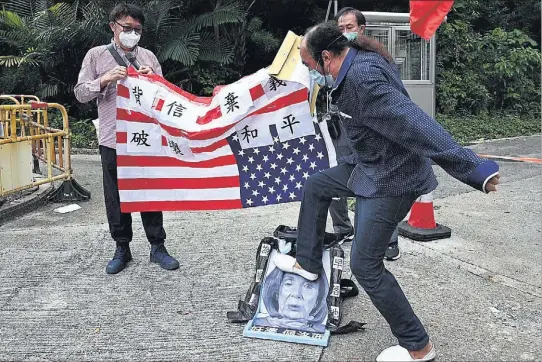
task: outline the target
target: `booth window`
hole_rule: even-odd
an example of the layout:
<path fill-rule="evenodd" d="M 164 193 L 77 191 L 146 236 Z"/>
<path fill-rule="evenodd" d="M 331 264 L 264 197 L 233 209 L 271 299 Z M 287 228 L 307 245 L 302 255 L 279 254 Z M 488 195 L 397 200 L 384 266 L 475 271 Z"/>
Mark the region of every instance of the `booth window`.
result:
<path fill-rule="evenodd" d="M 365 30 L 365 34 L 369 37 L 373 38 L 379 41 L 380 43 L 384 44 L 387 49 L 389 49 L 389 43 L 390 33 L 389 29 L 372 28 L 368 28 Z"/>
<path fill-rule="evenodd" d="M 413 80 L 430 81 L 430 76 L 429 62 L 430 56 L 430 42 L 426 41 L 410 31 L 411 30 L 401 30 L 395 29 L 395 45 L 393 51 L 395 61 L 399 68 L 402 80 Z"/>

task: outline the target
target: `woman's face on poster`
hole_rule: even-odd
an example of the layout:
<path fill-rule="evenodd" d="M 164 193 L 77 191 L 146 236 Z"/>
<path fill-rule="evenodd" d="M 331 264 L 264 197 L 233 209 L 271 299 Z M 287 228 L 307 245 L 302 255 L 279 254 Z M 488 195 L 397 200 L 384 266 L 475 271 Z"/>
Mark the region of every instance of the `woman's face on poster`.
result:
<path fill-rule="evenodd" d="M 317 281 L 309 281 L 298 275 L 289 273 L 285 273 L 281 283 L 278 301 L 279 307 L 279 313 L 285 318 L 296 320 L 308 320 L 311 312 L 316 305 L 319 291 Z"/>

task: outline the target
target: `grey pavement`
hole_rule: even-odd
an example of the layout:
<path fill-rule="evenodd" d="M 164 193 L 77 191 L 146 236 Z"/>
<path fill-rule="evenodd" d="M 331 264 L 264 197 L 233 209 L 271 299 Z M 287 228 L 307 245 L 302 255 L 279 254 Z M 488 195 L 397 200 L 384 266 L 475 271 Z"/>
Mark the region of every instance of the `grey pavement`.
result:
<path fill-rule="evenodd" d="M 56 361 L 109 360 L 242 361 L 246 360 L 373 361 L 381 350 L 396 343 L 384 319 L 379 315 L 364 292 L 344 304 L 343 324 L 353 320 L 369 323 L 365 332 L 331 337 L 328 348 L 243 338 L 242 326 L 228 323 L 224 313 L 235 308 L 238 300 L 244 296 L 254 271 L 254 256 L 259 241 L 270 234 L 278 224 L 295 225 L 299 203 L 244 210 L 212 212 L 178 212 L 165 214 L 168 250 L 182 262 L 179 271 L 167 272 L 148 262 L 149 246 L 144 237 L 139 215 L 134 217 L 133 261 L 126 270 L 115 276 L 105 274 L 105 266 L 113 252 L 104 210 L 99 159 L 98 155 L 73 155 L 76 180 L 93 192 L 91 201 L 80 204 L 82 209 L 66 214 L 52 213 L 59 204 L 49 204 L 0 227 L 0 360 Z M 452 229 L 452 238 L 426 243 L 400 239 L 402 258 L 385 264 L 396 276 L 435 344 L 440 361 L 522 361 L 541 360 L 542 325 L 541 234 L 541 183 L 542 165 L 501 161 L 502 184 L 497 194 L 485 195 L 461 184 L 435 166 L 440 185 L 435 194 L 436 220 Z M 540 157 L 540 136 L 472 145 L 477 152 L 501 155 Z"/>

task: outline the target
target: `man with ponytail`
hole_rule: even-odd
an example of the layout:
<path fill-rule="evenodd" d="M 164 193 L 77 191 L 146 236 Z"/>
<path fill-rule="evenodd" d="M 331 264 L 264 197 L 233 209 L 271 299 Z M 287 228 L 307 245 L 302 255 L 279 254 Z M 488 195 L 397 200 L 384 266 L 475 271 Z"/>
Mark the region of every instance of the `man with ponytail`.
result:
<path fill-rule="evenodd" d="M 409 98 L 389 53 L 378 41 L 359 34 L 353 42 L 349 42 L 334 22 L 326 22 L 309 29 L 300 46 L 301 58 L 315 80 L 332 87 L 331 98 L 337 108 L 351 148 L 354 154 L 353 163 L 344 163 L 312 175 L 305 183 L 299 217 L 296 258 L 280 253 L 275 259 L 276 266 L 286 272 L 295 273 L 309 280 L 316 280 L 323 269 L 322 263 L 323 245 L 328 209 L 333 197 L 356 197 L 355 236 L 352 247 L 350 264 L 351 270 L 375 306 L 386 320 L 400 345 L 386 349 L 377 357 L 376 361 L 430 361 L 436 357 L 435 348 L 395 278 L 384 266 L 384 255 L 391 237 L 398 224 L 406 215 L 417 198 L 434 190 L 438 184 L 431 165 L 431 159 L 458 180 L 486 193 L 496 191 L 499 180 L 499 167 L 495 162 L 479 158 L 474 152 L 458 145 L 441 125 L 424 112 Z"/>
<path fill-rule="evenodd" d="M 338 11 L 335 19 L 338 23 L 339 28 L 345 37 L 350 41 L 355 41 L 359 33 L 363 35 L 366 27 L 366 18 L 360 10 L 350 7 L 345 7 Z M 333 200 L 330 207 L 330 214 L 333 220 L 333 224 L 335 229 L 339 228 L 343 225 L 351 224 L 348 215 L 348 211 L 346 211 L 346 220 L 340 216 L 344 214 L 342 211 L 342 205 L 347 206 L 346 198 L 341 198 L 338 200 Z M 385 259 L 390 261 L 399 259 L 401 256 L 398 241 L 398 228 L 396 228 L 393 233 L 389 241 L 388 247 L 385 252 Z M 346 132 L 342 131 L 339 136 L 336 143 L 337 153 L 344 158 L 346 155 L 351 153 L 346 136 Z M 362 36 L 359 41 L 367 42 L 369 38 Z M 391 61 L 391 55 L 386 54 Z M 339 224 L 338 228 L 335 224 Z"/>

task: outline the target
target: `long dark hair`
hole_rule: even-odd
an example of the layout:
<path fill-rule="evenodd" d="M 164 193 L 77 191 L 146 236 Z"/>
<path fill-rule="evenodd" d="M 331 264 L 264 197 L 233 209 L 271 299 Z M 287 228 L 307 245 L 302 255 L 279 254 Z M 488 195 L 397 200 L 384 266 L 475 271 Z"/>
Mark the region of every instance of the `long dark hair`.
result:
<path fill-rule="evenodd" d="M 335 21 L 328 21 L 309 28 L 305 34 L 307 48 L 313 58 L 319 62 L 321 58 L 322 51 L 327 50 L 335 55 L 339 55 L 343 50 L 350 46 L 355 49 L 376 52 L 386 59 L 386 62 L 393 63 L 393 58 L 382 43 L 375 39 L 366 36 L 360 33 L 354 40 L 350 42 L 344 37 Z"/>

